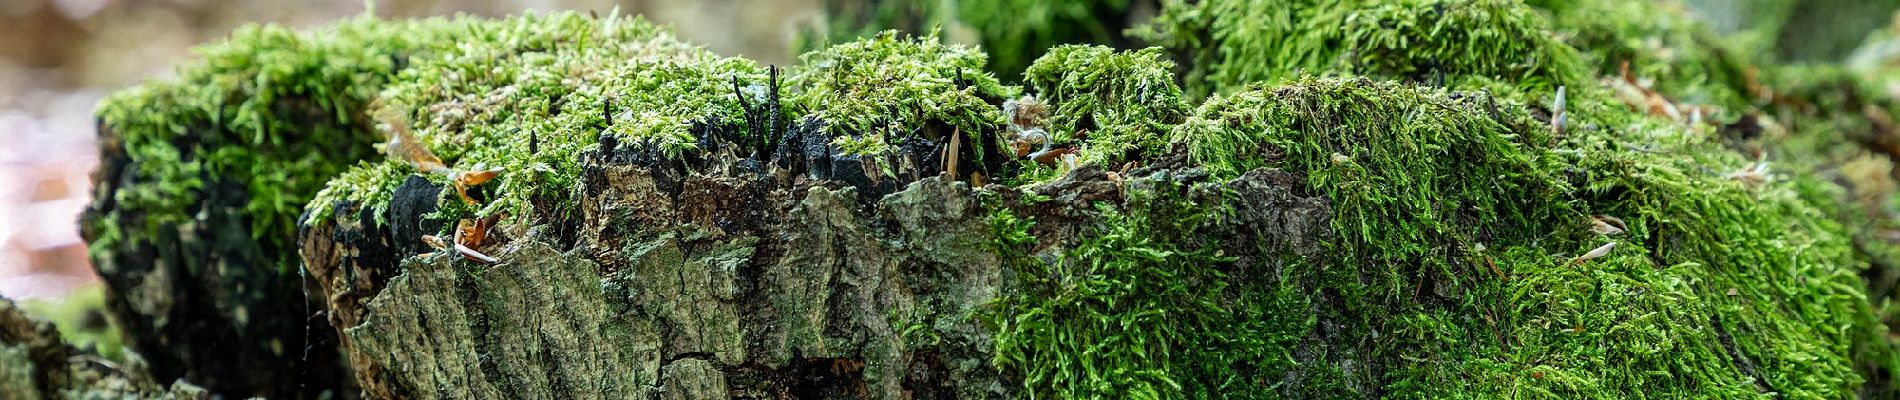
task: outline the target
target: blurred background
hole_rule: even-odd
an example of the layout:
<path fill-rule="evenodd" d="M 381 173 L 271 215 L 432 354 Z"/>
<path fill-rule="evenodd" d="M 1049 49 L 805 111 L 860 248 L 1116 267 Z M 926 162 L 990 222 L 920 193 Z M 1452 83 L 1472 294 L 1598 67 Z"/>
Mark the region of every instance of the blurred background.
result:
<path fill-rule="evenodd" d="M 190 59 L 192 46 L 218 40 L 236 27 L 251 23 L 271 23 L 303 28 L 362 14 L 369 8 L 363 0 L 279 0 L 255 1 L 183 0 L 0 0 L 0 297 L 19 299 L 50 299 L 97 282 L 77 229 L 77 216 L 91 199 L 88 175 L 97 163 L 92 112 L 98 100 L 113 90 L 167 74 L 174 65 Z M 548 10 L 593 10 L 604 14 L 618 7 L 622 14 L 641 14 L 654 21 L 671 25 L 686 40 L 703 44 L 724 55 L 742 55 L 773 64 L 788 64 L 798 30 L 821 22 L 819 0 L 744 1 L 740 0 L 511 0 L 489 1 L 385 0 L 375 2 L 372 12 L 385 19 L 466 14 L 496 16 Z"/>

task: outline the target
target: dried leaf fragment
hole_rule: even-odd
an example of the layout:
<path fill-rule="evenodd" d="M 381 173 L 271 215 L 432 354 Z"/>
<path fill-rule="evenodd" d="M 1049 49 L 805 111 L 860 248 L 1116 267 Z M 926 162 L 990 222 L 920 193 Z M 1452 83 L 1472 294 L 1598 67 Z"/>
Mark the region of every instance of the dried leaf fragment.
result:
<path fill-rule="evenodd" d="M 1614 235 L 1623 233 L 1628 230 L 1625 222 L 1618 218 L 1606 215 L 1599 214 L 1591 216 L 1592 224 L 1592 232 L 1601 235 Z"/>
<path fill-rule="evenodd" d="M 442 173 L 448 170 L 447 166 L 436 156 L 410 131 L 407 124 L 397 120 L 393 117 L 386 115 L 381 117 L 388 130 L 388 138 L 384 148 L 385 153 L 390 157 L 404 161 L 420 171 L 432 173 Z"/>
<path fill-rule="evenodd" d="M 1616 246 L 1617 242 L 1610 242 L 1596 248 L 1576 258 L 1571 264 L 1579 264 L 1607 255 Z"/>
<path fill-rule="evenodd" d="M 484 254 L 458 243 L 453 246 L 455 250 L 467 259 L 480 262 L 487 264 L 492 264 L 498 262 L 499 260 L 493 257 Z"/>

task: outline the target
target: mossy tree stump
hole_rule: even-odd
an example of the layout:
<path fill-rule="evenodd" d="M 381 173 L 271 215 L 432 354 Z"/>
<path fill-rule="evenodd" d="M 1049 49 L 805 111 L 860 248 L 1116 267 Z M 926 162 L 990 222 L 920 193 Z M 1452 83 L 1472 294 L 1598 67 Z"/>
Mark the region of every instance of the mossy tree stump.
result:
<path fill-rule="evenodd" d="M 1170 3 L 1138 35 L 1170 47 L 1145 51 L 1059 45 L 1027 66 L 1022 88 L 991 75 L 984 52 L 891 32 L 818 50 L 783 68 L 712 54 L 637 18 L 567 13 L 496 20 L 353 21 L 306 35 L 264 28 L 240 34 L 181 79 L 127 92 L 101 110 L 112 142 L 88 233 L 135 335 L 134 350 L 159 354 L 168 371 L 221 393 L 428 398 L 559 397 L 644 398 L 1367 397 L 1888 397 L 1900 361 L 1861 276 L 1892 261 L 1833 202 L 1822 161 L 1790 161 L 1787 170 L 1761 168 L 1763 149 L 1829 154 L 1827 127 L 1873 126 L 1891 102 L 1873 99 L 1851 114 L 1794 107 L 1787 128 L 1757 119 L 1796 100 L 1824 102 L 1796 70 L 1750 65 L 1687 24 L 1612 25 L 1552 19 L 1553 14 L 1653 15 L 1649 6 L 1589 1 L 1542 5 L 1491 1 L 1310 4 L 1224 1 Z M 253 360 L 344 366 L 318 380 L 265 366 L 254 376 L 320 383 L 291 390 L 220 373 Z M 224 354 L 171 345 L 194 331 L 273 351 Z M 1695 63 L 1659 61 L 1656 46 Z M 1642 87 L 1634 74 L 1660 77 L 1662 84 Z"/>

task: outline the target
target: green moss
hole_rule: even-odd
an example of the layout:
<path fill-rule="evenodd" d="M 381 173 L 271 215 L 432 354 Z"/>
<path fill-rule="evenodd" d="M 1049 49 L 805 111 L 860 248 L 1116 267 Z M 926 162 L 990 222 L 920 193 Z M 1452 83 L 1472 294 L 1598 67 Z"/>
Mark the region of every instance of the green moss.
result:
<path fill-rule="evenodd" d="M 1304 1 L 1228 0 L 1195 2 L 1169 1 L 1159 16 L 1141 31 L 1141 36 L 1186 54 L 1191 70 L 1185 77 L 1186 85 L 1197 97 L 1222 90 L 1235 90 L 1251 82 L 1272 82 L 1306 73 L 1339 74 L 1458 84 L 1466 77 L 1486 77 L 1506 80 L 1524 87 L 1549 89 L 1588 81 L 1575 50 L 1559 45 L 1536 11 L 1514 0 L 1447 1 L 1443 0 L 1367 1 Z"/>
<path fill-rule="evenodd" d="M 1302 290 L 1308 297 L 1337 292 L 1338 299 L 1320 309 L 1318 317 L 1350 325 L 1349 332 L 1381 332 L 1382 340 L 1361 351 L 1390 368 L 1380 383 L 1360 383 L 1396 397 L 1434 397 L 1423 389 L 1498 395 L 1502 391 L 1474 388 L 1460 379 L 1501 361 L 1475 357 L 1501 347 L 1484 322 L 1486 308 L 1510 301 L 1500 293 L 1498 277 L 1485 267 L 1478 248 L 1546 242 L 1556 251 L 1580 236 L 1575 221 L 1584 217 L 1565 196 L 1571 187 L 1554 176 L 1556 158 L 1533 149 L 1549 139 L 1518 113 L 1495 115 L 1488 112 L 1493 99 L 1470 93 L 1452 93 L 1363 80 L 1304 80 L 1277 87 L 1256 88 L 1210 99 L 1175 133 L 1193 157 L 1217 176 L 1232 177 L 1257 167 L 1281 168 L 1305 176 L 1307 186 L 1331 200 L 1333 238 L 1320 259 L 1296 260 L 1291 282 L 1319 282 Z M 1418 298 L 1426 287 L 1450 291 L 1459 305 L 1447 306 Z"/>
<path fill-rule="evenodd" d="M 1382 388 L 1389 396 L 1434 398 L 1528 393 L 1560 397 L 1623 397 L 1645 394 L 1761 397 L 1766 390 L 1799 396 L 1845 397 L 1880 371 L 1856 363 L 1891 364 L 1892 354 L 1856 275 L 1865 265 L 1854 257 L 1844 229 L 1800 196 L 1801 178 L 1754 186 L 1726 176 L 1749 165 L 1715 140 L 1668 122 L 1648 120 L 1584 91 L 1574 122 L 1615 128 L 1580 131 L 1549 146 L 1542 126 L 1515 111 L 1495 120 L 1476 97 L 1360 81 L 1310 80 L 1212 98 L 1176 132 L 1195 157 L 1223 177 L 1258 166 L 1303 172 L 1308 184 L 1332 200 L 1337 238 L 1317 265 L 1336 266 L 1318 273 L 1324 285 L 1346 297 L 1333 312 L 1391 337 L 1369 349 L 1389 366 Z M 1611 237 L 1589 234 L 1586 223 L 1596 213 L 1628 220 L 1629 232 Z M 1453 305 L 1418 300 L 1417 291 L 1452 292 Z M 1603 258 L 1578 262 L 1580 254 L 1607 243 L 1619 244 Z M 1273 158 L 1248 153 L 1262 147 L 1276 149 Z"/>
<path fill-rule="evenodd" d="M 1802 196 L 1814 184 L 1798 174 L 1757 187 L 1725 177 L 1729 172 L 1748 167 L 1741 157 L 1725 150 L 1715 140 L 1680 130 L 1621 131 L 1621 140 L 1580 144 L 1576 165 L 1591 172 L 1585 195 L 1599 212 L 1623 216 L 1631 223 L 1631 241 L 1642 240 L 1650 266 L 1678 271 L 1673 277 L 1689 282 L 1689 292 L 1702 304 L 1681 308 L 1685 326 L 1704 318 L 1707 325 L 1723 324 L 1736 352 L 1756 364 L 1761 385 L 1792 396 L 1843 397 L 1869 379 L 1891 379 L 1890 373 L 1868 368 L 1894 363 L 1891 346 L 1882 339 L 1886 331 L 1872 317 L 1858 273 L 1867 266 L 1855 258 L 1845 229 Z M 1641 157 L 1611 150 L 1631 144 L 1654 147 L 1675 157 Z M 1722 358 L 1727 349 L 1706 345 L 1709 358 Z"/>
<path fill-rule="evenodd" d="M 393 197 L 397 185 L 413 173 L 413 168 L 408 168 L 406 164 L 381 161 L 366 161 L 359 163 L 332 179 L 329 185 L 320 190 L 308 207 L 313 212 L 307 215 L 308 221 L 319 221 L 330 216 L 337 201 L 348 201 L 376 206 L 386 206 Z"/>
<path fill-rule="evenodd" d="M 1154 155 L 1165 146 L 1167 131 L 1184 119 L 1190 110 L 1173 78 L 1173 63 L 1165 60 L 1160 48 L 1121 52 L 1105 47 L 1072 45 L 1055 47 L 1029 67 L 1025 74 L 1025 83 L 1053 108 L 1048 128 L 1059 142 L 1071 140 L 1082 134 L 1088 138 L 1079 150 L 1080 160 L 1086 163 L 1110 163 Z"/>
<path fill-rule="evenodd" d="M 1219 207 L 1198 206 L 1180 197 L 1187 186 L 1165 183 L 1166 189 L 1137 193 L 1127 212 L 1104 206 L 1104 230 L 1047 262 L 1024 256 L 1010 261 L 1019 271 L 1021 293 L 999 299 L 992 322 L 997 328 L 995 365 L 1022 372 L 1026 398 L 1164 398 L 1257 397 L 1271 393 L 1264 380 L 1279 380 L 1292 365 L 1288 347 L 1313 321 L 1299 312 L 1306 309 L 1305 298 L 1295 291 L 1263 293 L 1230 289 L 1222 264 L 1233 261 L 1203 237 L 1186 235 L 1217 220 Z M 991 215 L 1004 254 L 1023 254 L 1034 241 L 1026 236 L 1033 222 L 1018 219 L 1004 210 Z"/>
<path fill-rule="evenodd" d="M 848 154 L 878 154 L 933 123 L 971 134 L 998 131 L 1004 117 L 995 104 L 1019 91 L 1003 84 L 985 70 L 986 55 L 962 46 L 942 44 L 936 36 L 904 38 L 896 31 L 888 31 L 870 38 L 837 45 L 801 55 L 804 64 L 787 81 L 796 91 L 791 102 L 811 111 L 809 116 L 825 122 L 828 131 Z"/>
<path fill-rule="evenodd" d="M 581 152 L 594 148 L 601 134 L 612 134 L 625 143 L 659 149 L 670 158 L 701 151 L 694 124 L 741 132 L 744 118 L 735 84 L 757 105 L 765 101 L 766 71 L 751 60 L 718 57 L 698 47 L 677 41 L 670 33 L 639 18 L 610 17 L 598 19 L 571 12 L 488 21 L 467 21 L 458 45 L 433 57 L 417 59 L 380 95 L 376 114 L 399 116 L 389 122 L 404 124 L 454 171 L 503 170 L 475 207 L 447 207 L 451 214 L 528 216 L 538 200 L 551 209 L 571 211 Z M 441 184 L 448 184 L 449 175 L 416 171 L 403 160 L 386 158 L 365 164 L 339 177 L 310 205 L 312 218 L 324 218 L 335 201 L 356 201 L 376 207 L 386 206 L 387 196 L 408 174 L 423 174 Z"/>
<path fill-rule="evenodd" d="M 526 217 L 534 207 L 571 211 L 581 152 L 594 148 L 601 134 L 613 134 L 623 143 L 661 150 L 666 157 L 702 154 L 701 128 L 740 133 L 743 141 L 754 138 L 734 88 L 735 83 L 751 105 L 767 103 L 767 71 L 752 60 L 718 57 L 638 18 L 592 19 L 572 12 L 495 21 L 464 21 L 462 44 L 427 57 L 418 57 L 380 94 L 372 113 L 390 116 L 384 123 L 402 124 L 454 171 L 502 169 L 491 190 L 479 193 L 475 207 L 446 207 L 445 216 L 506 214 Z M 996 131 L 1003 117 L 994 103 L 1016 92 L 983 72 L 983 55 L 970 49 L 938 43 L 935 38 L 900 39 L 893 33 L 806 54 L 807 66 L 788 76 L 789 110 L 805 110 L 826 124 L 836 143 L 847 154 L 882 155 L 929 126 L 946 126 L 976 135 Z M 359 202 L 381 210 L 393 189 L 409 174 L 421 174 L 446 185 L 450 175 L 417 171 L 403 160 L 383 158 L 362 165 L 341 176 L 309 204 L 311 218 L 326 218 L 337 201 Z"/>
<path fill-rule="evenodd" d="M 370 144 L 378 140 L 367 128 L 361 110 L 399 67 L 400 60 L 430 43 L 442 43 L 443 31 L 424 28 L 440 22 L 383 23 L 362 17 L 305 34 L 272 25 L 240 27 L 227 41 L 196 49 L 202 60 L 179 68 L 173 78 L 151 81 L 116 93 L 101 102 L 97 112 L 110 140 L 122 144 L 134 166 L 114 197 L 112 213 L 91 221 L 94 250 L 112 248 L 123 241 L 164 234 L 161 227 L 189 222 L 198 204 L 218 183 L 235 184 L 249 193 L 243 212 L 251 218 L 251 231 L 285 266 L 294 264 L 295 219 L 322 182 L 356 160 L 374 156 Z"/>
<path fill-rule="evenodd" d="M 1317 258 L 1292 258 L 1284 276 L 1239 281 L 1222 273 L 1233 260 L 1219 255 L 1220 246 L 1202 242 L 1224 208 L 1135 191 L 1127 212 L 1104 208 L 1103 229 L 1052 260 L 1017 257 L 1025 290 L 1000 302 L 997 364 L 1021 370 L 1031 397 L 1179 397 L 1373 394 L 1401 398 L 1451 398 L 1523 395 L 1557 398 L 1851 396 L 1869 379 L 1889 379 L 1893 353 L 1857 279 L 1861 268 L 1843 228 L 1811 202 L 1818 184 L 1799 177 L 1753 185 L 1726 176 L 1749 165 L 1712 137 L 1633 113 L 1598 89 L 1576 92 L 1573 122 L 1603 126 L 1559 138 L 1508 99 L 1499 109 L 1486 95 L 1407 87 L 1385 81 L 1307 79 L 1212 98 L 1174 132 L 1197 163 L 1221 178 L 1264 166 L 1293 171 L 1332 205 L 1334 237 Z M 1358 350 L 1334 349 L 1334 357 L 1367 357 L 1384 372 L 1374 377 L 1326 362 L 1301 364 L 1291 359 L 1318 319 L 1348 332 L 1380 332 Z M 991 216 L 1003 254 L 1025 254 L 1034 224 L 1001 211 Z M 1601 236 L 1587 231 L 1593 213 L 1628 220 L 1628 233 Z M 1263 387 L 1287 376 L 1305 377 L 1298 389 Z M 1611 242 L 1617 245 L 1600 258 L 1579 260 L 1585 252 Z"/>

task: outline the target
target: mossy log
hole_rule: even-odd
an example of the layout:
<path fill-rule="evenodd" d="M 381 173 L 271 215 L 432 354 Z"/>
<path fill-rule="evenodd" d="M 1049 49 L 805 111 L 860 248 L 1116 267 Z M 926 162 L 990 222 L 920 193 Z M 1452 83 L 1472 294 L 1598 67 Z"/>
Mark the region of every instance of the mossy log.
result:
<path fill-rule="evenodd" d="M 108 140 L 103 195 L 89 215 L 88 233 L 136 352 L 219 394 L 389 398 L 1031 398 L 1892 397 L 1900 359 L 1877 306 L 1891 291 L 1889 244 L 1872 238 L 1879 212 L 1834 205 L 1860 188 L 1835 184 L 1830 158 L 1855 138 L 1891 135 L 1892 102 L 1871 92 L 1835 97 L 1819 87 L 1854 86 L 1855 77 L 1749 63 L 1699 29 L 1642 4 L 1588 0 L 1536 6 L 1513 1 L 1256 2 L 1169 2 L 1140 34 L 1168 49 L 1058 46 L 1026 66 L 1021 88 L 991 73 L 983 51 L 891 32 L 815 50 L 784 69 L 710 53 L 637 18 L 560 13 L 495 20 L 351 21 L 306 34 L 266 28 L 242 31 L 183 75 L 115 96 L 100 111 Z M 252 351 L 207 354 L 204 339 L 251 347 Z M 1551 16 L 1617 15 L 1624 25 Z M 1788 158 L 1767 169 L 1764 151 Z"/>

